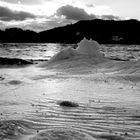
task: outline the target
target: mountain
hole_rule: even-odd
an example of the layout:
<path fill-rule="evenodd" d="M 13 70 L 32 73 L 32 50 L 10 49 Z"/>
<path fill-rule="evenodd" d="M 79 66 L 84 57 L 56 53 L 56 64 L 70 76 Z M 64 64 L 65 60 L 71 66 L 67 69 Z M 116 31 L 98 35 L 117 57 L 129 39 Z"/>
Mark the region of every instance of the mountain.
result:
<path fill-rule="evenodd" d="M 21 29 L 15 28 L 7 29 L 4 31 L 0 31 L 0 42 L 40 42 L 59 43 L 76 43 L 78 42 L 85 37 L 88 39 L 92 39 L 97 41 L 100 43 L 109 44 L 113 43 L 128 44 L 140 44 L 140 21 L 134 19 L 128 20 L 119 20 L 121 21 L 107 20 L 96 19 L 92 20 L 88 20 L 80 21 L 74 24 L 67 25 L 63 27 L 59 27 L 38 33 L 31 31 L 27 30 L 25 31 Z"/>
<path fill-rule="evenodd" d="M 6 31 L 0 31 L 0 42 L 19 42 L 17 43 L 24 42 L 36 42 L 37 34 L 38 33 L 28 30 L 24 30 L 17 28 L 10 28 L 8 29 L 4 30 Z"/>

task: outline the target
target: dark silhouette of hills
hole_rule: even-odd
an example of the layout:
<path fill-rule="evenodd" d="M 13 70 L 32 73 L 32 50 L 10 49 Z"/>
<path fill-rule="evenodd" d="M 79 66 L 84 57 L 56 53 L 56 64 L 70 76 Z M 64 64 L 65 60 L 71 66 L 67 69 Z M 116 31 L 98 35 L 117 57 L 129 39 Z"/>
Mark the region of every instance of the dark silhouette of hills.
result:
<path fill-rule="evenodd" d="M 0 42 L 18 42 L 16 43 L 21 42 L 35 42 L 37 37 L 37 33 L 29 30 L 23 30 L 19 28 L 10 28 L 8 29 L 4 30 L 6 31 L 0 31 Z"/>
<path fill-rule="evenodd" d="M 59 27 L 37 33 L 33 31 L 25 30 L 25 31 L 21 29 L 15 28 L 6 29 L 5 31 L 0 31 L 0 42 L 35 42 L 64 43 L 76 43 L 78 42 L 85 37 L 88 39 L 92 39 L 97 41 L 100 43 L 108 43 L 131 44 L 140 44 L 140 21 L 134 19 L 128 20 L 119 20 L 121 21 L 107 20 L 95 19 L 93 20 L 88 20 L 80 21 L 74 24 L 67 25 L 63 27 Z"/>

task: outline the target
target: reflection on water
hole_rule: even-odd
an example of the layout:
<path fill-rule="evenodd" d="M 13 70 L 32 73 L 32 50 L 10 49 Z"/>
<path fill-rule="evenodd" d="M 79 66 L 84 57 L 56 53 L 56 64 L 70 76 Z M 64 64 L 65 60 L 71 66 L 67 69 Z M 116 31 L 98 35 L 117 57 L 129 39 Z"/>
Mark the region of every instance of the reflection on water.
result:
<path fill-rule="evenodd" d="M 48 59 L 55 54 L 63 49 L 68 46 L 75 46 L 71 44 L 71 45 L 55 44 L 51 44 L 45 43 L 41 44 L 37 43 L 10 43 L 5 45 L 1 44 L 0 45 L 0 56 L 3 57 L 14 58 L 31 59 L 35 60 L 42 59 L 40 60 L 44 59 Z"/>

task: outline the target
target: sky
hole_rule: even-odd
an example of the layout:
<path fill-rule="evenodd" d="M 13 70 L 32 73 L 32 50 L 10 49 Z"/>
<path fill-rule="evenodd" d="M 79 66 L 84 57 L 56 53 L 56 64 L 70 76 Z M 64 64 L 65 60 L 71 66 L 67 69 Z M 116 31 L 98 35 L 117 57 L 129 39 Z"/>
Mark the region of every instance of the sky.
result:
<path fill-rule="evenodd" d="M 80 20 L 104 19 L 107 20 L 116 20 L 135 19 L 140 20 L 140 10 L 139 6 L 140 4 L 140 0 L 0 0 L 0 29 L 4 29 L 14 27 L 25 29 L 33 30 L 37 32 L 54 28 L 74 23 Z"/>

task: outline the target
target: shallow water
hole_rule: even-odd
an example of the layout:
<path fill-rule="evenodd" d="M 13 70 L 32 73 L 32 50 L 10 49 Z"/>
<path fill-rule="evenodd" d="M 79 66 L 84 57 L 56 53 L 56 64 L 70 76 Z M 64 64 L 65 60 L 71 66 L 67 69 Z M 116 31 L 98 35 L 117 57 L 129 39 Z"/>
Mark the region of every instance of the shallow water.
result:
<path fill-rule="evenodd" d="M 103 63 L 95 65 L 95 59 L 85 59 L 78 58 L 72 60 L 68 60 L 62 64 L 58 64 L 48 68 L 41 68 L 35 65 L 26 67 L 14 68 L 0 68 L 0 76 L 4 78 L 0 80 L 0 139 L 5 140 L 9 139 L 26 140 L 38 140 L 43 139 L 52 140 L 56 139 L 73 140 L 113 140 L 136 140 L 140 139 L 140 85 L 139 57 L 136 57 L 137 58 L 127 62 L 108 60 Z M 100 49 L 104 52 L 106 57 L 110 58 L 113 56 L 120 58 L 128 55 L 128 49 L 130 51 L 131 45 L 124 49 L 118 47 L 118 52 L 123 50 L 121 57 L 118 57 L 117 52 L 117 46 L 102 46 Z M 65 100 L 72 101 L 78 103 L 79 107 L 65 107 L 59 106 L 58 102 Z M 133 56 L 139 56 L 139 51 L 131 51 L 131 54 L 136 54 Z M 40 60 L 40 53 L 38 53 L 36 58 Z M 54 50 L 52 54 L 57 53 Z M 29 56 L 33 58 L 35 57 Z"/>

